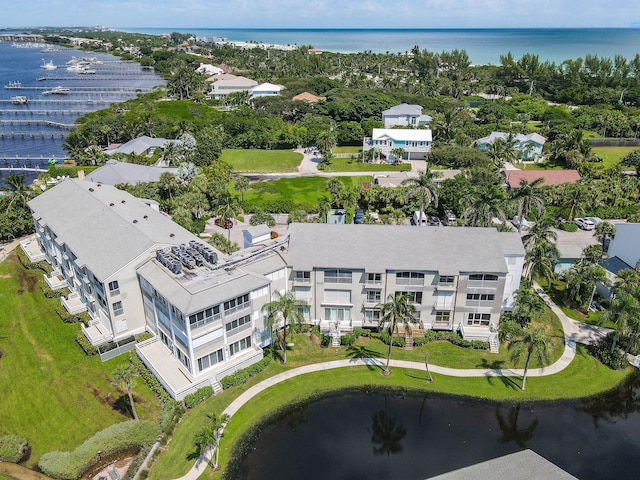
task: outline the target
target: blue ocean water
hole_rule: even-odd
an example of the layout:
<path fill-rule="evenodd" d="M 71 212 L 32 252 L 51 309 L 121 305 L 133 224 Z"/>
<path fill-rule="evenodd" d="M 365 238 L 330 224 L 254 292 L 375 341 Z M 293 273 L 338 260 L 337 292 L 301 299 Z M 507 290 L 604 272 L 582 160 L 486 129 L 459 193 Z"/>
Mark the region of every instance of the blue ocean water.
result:
<path fill-rule="evenodd" d="M 51 53 L 42 52 L 40 48 L 16 48 L 10 43 L 0 42 L 0 168 L 45 166 L 50 158 L 62 159 L 65 155 L 62 144 L 71 124 L 80 116 L 92 111 L 106 108 L 112 103 L 118 102 L 137 96 L 136 91 L 147 91 L 164 81 L 152 71 L 142 70 L 139 64 L 131 62 L 123 62 L 117 57 L 104 53 L 85 52 L 74 49 L 60 48 L 59 52 Z M 102 62 L 91 66 L 95 74 L 81 74 L 67 71 L 67 63 L 73 57 L 93 57 Z M 63 95 L 48 94 L 44 92 L 58 86 L 68 88 L 69 92 Z M 16 96 L 26 96 L 28 101 L 27 105 L 15 105 L 11 99 Z M 54 70 L 45 70 L 40 66 L 50 61 L 58 67 Z M 22 89 L 5 89 L 11 82 L 20 82 Z M 7 173 L 0 171 L 0 184 Z M 36 178 L 36 173 L 27 174 L 28 179 Z"/>
<path fill-rule="evenodd" d="M 184 28 L 162 29 L 143 28 L 133 29 L 122 29 L 124 31 L 156 35 L 173 32 L 190 33 L 198 37 L 222 37 L 232 41 L 255 41 L 273 44 L 292 45 L 310 45 L 323 50 L 346 53 L 365 51 L 399 53 L 410 51 L 416 44 L 422 49 L 438 52 L 465 48 L 473 64 L 499 64 L 500 55 L 511 51 L 517 59 L 527 52 L 537 54 L 542 61 L 551 61 L 556 63 L 590 54 L 613 58 L 617 53 L 629 59 L 640 53 L 640 29 L 587 28 L 573 29 L 549 28 L 513 29 L 264 29 Z"/>

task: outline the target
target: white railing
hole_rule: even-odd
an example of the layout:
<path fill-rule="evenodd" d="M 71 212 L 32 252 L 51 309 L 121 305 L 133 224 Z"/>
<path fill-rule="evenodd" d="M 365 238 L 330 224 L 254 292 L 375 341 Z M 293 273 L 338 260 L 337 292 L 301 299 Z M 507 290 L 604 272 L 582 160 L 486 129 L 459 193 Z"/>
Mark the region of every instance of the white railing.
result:
<path fill-rule="evenodd" d="M 248 356 L 242 358 L 238 363 L 231 364 L 220 370 L 214 373 L 213 376 L 218 382 L 225 377 L 232 374 L 241 369 L 245 368 L 258 362 L 263 358 L 263 350 L 253 346 L 254 353 L 244 354 Z"/>

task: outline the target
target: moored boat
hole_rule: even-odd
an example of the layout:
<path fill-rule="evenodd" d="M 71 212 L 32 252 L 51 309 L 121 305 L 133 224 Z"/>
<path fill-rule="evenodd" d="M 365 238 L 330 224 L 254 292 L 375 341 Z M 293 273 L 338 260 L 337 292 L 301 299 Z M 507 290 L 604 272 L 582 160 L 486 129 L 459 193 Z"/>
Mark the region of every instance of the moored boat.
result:
<path fill-rule="evenodd" d="M 23 88 L 23 86 L 21 82 L 19 81 L 11 81 L 3 87 L 6 89 L 9 89 L 18 90 Z"/>
<path fill-rule="evenodd" d="M 44 90 L 41 95 L 65 95 L 70 93 L 70 88 L 60 86 L 56 86 L 49 90 Z"/>
<path fill-rule="evenodd" d="M 40 68 L 42 68 L 46 70 L 53 70 L 57 69 L 57 67 L 53 62 L 53 60 L 46 62 L 43 58 L 43 65 L 40 66 Z"/>
<path fill-rule="evenodd" d="M 24 105 L 28 104 L 28 97 L 26 96 L 14 96 L 10 98 L 11 103 L 17 105 Z"/>

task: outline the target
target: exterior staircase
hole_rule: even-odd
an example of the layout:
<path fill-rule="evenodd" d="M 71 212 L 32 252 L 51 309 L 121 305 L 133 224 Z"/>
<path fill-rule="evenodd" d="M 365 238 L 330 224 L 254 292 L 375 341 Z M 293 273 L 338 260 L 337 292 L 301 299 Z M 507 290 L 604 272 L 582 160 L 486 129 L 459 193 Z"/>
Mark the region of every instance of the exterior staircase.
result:
<path fill-rule="evenodd" d="M 221 384 L 215 376 L 210 377 L 211 387 L 212 385 L 214 395 L 216 395 L 222 392 L 223 388 Z"/>
<path fill-rule="evenodd" d="M 489 343 L 489 351 L 492 353 L 499 353 L 499 344 L 498 333 L 496 332 L 491 332 L 488 339 Z"/>
<path fill-rule="evenodd" d="M 414 337 L 411 335 L 405 335 L 405 345 L 404 349 L 407 350 L 413 350 L 414 346 Z"/>

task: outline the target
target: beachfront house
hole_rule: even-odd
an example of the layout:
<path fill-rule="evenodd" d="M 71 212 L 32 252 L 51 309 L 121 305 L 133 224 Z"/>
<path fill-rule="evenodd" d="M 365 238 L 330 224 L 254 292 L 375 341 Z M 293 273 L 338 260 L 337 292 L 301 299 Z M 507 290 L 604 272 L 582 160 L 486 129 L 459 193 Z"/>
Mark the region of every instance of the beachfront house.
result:
<path fill-rule="evenodd" d="M 492 132 L 489 136 L 481 138 L 475 141 L 474 144 L 479 150 L 487 150 L 489 145 L 493 145 L 496 139 L 506 143 L 511 142 L 518 152 L 518 158 L 524 160 L 535 160 L 541 158 L 544 145 L 547 139 L 538 133 L 524 134 L 512 134 L 504 132 Z"/>
<path fill-rule="evenodd" d="M 432 117 L 422 113 L 423 108 L 419 105 L 402 103 L 382 112 L 382 118 L 385 128 L 392 128 L 397 126 L 418 128 L 419 127 L 430 128 Z"/>
<path fill-rule="evenodd" d="M 279 96 L 285 88 L 285 86 L 268 83 L 263 83 L 258 85 L 257 85 L 250 90 L 251 94 L 251 98 L 263 97 L 268 96 Z"/>
<path fill-rule="evenodd" d="M 107 185 L 69 178 L 29 202 L 36 229 L 36 240 L 25 246 L 32 258 L 45 258 L 55 269 L 45 279 L 51 288 L 69 287 L 71 293 L 60 301 L 71 314 L 87 310 L 91 320 L 81 330 L 93 345 L 104 347 L 146 331 L 152 334 L 152 338 L 136 345 L 137 354 L 176 400 L 208 384 L 219 392 L 221 378 L 262 359 L 262 349 L 273 341 L 262 307 L 272 299 L 275 291 L 293 290 L 297 299 L 307 302 L 301 309 L 306 322 L 333 336 L 335 341 L 356 327 L 377 328 L 379 317 L 378 307 L 390 294 L 405 293 L 417 309 L 412 330 L 402 333 L 411 337 L 424 334 L 426 329 L 459 331 L 465 339 L 489 341 L 493 351 L 498 347 L 497 330 L 501 312 L 512 310 L 524 263 L 524 250 L 518 233 L 499 233 L 495 228 L 424 228 L 378 225 L 291 224 L 288 236 L 272 240 L 264 238 L 231 255 L 221 254 L 150 206 L 149 202 Z"/>
<path fill-rule="evenodd" d="M 371 137 L 365 137 L 363 143 L 363 156 L 368 151 L 374 149 L 378 158 L 384 157 L 387 162 L 393 163 L 405 160 L 424 160 L 427 153 L 431 151 L 432 141 L 432 131 L 428 129 L 373 128 Z M 396 154 L 400 148 L 403 152 L 403 158 L 396 158 Z"/>

